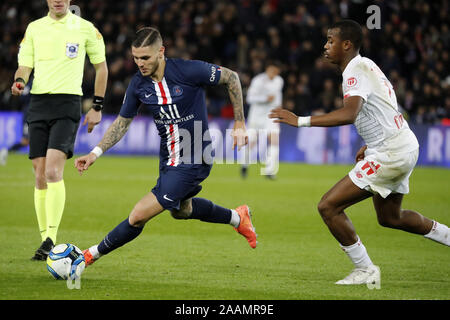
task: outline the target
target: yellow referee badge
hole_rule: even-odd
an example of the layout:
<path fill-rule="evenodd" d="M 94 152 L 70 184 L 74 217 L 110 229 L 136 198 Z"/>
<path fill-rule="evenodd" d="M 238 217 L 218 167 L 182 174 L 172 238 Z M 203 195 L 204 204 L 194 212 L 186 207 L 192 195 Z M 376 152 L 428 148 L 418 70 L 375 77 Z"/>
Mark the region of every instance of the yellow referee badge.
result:
<path fill-rule="evenodd" d="M 66 43 L 66 56 L 72 59 L 77 57 L 78 53 L 79 44 L 77 43 Z"/>

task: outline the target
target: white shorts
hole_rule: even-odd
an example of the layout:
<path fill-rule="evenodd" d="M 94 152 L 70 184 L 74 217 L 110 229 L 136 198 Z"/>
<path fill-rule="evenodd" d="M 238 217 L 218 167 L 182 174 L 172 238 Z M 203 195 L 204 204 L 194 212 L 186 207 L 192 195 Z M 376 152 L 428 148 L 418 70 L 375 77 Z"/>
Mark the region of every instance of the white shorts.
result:
<path fill-rule="evenodd" d="M 392 193 L 398 193 L 405 194 L 409 193 L 409 178 L 418 159 L 419 149 L 405 153 L 378 152 L 372 149 L 366 149 L 364 160 L 358 162 L 355 166 L 349 173 L 350 178 L 359 188 L 367 190 L 373 193 L 377 193 L 385 198 Z"/>
<path fill-rule="evenodd" d="M 279 133 L 280 129 L 279 123 L 274 123 L 273 120 L 275 119 L 270 119 L 268 116 L 271 110 L 263 107 L 251 107 L 249 111 L 247 122 L 247 126 L 249 129 L 262 130 L 267 130 L 269 134 L 270 132 Z"/>

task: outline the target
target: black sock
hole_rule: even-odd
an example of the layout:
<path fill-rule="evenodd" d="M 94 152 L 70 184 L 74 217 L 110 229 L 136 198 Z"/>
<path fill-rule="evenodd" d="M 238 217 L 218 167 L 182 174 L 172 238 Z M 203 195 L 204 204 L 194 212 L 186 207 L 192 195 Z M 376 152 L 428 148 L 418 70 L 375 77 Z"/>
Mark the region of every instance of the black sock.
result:
<path fill-rule="evenodd" d="M 189 219 L 197 219 L 205 222 L 218 223 L 228 224 L 231 220 L 231 210 L 214 204 L 214 203 L 209 200 L 201 198 L 192 198 L 192 213 Z"/>

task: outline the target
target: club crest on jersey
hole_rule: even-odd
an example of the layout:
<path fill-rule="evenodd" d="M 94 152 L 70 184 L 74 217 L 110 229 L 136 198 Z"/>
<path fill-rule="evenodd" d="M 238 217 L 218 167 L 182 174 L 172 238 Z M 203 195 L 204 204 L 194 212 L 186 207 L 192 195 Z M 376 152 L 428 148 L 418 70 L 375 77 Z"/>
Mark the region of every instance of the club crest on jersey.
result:
<path fill-rule="evenodd" d="M 172 90 L 172 96 L 181 96 L 183 93 L 183 89 L 179 86 L 177 85 L 173 87 Z"/>
<path fill-rule="evenodd" d="M 79 44 L 77 43 L 66 43 L 66 56 L 72 59 L 72 58 L 76 58 L 78 54 Z"/>
<path fill-rule="evenodd" d="M 352 87 L 356 85 L 357 83 L 357 82 L 356 78 L 352 77 L 347 80 L 347 85 L 348 87 Z"/>

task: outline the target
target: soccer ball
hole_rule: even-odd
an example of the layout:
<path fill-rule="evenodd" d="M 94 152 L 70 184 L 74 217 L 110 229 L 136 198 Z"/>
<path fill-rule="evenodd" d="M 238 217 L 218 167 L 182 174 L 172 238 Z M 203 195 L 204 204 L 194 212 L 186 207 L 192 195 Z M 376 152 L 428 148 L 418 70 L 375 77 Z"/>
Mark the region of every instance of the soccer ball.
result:
<path fill-rule="evenodd" d="M 82 252 L 79 248 L 72 244 L 59 244 L 54 247 L 50 252 L 47 258 L 47 269 L 53 277 L 59 280 L 76 279 L 80 277 L 85 267 L 85 261 L 84 256 Z"/>

